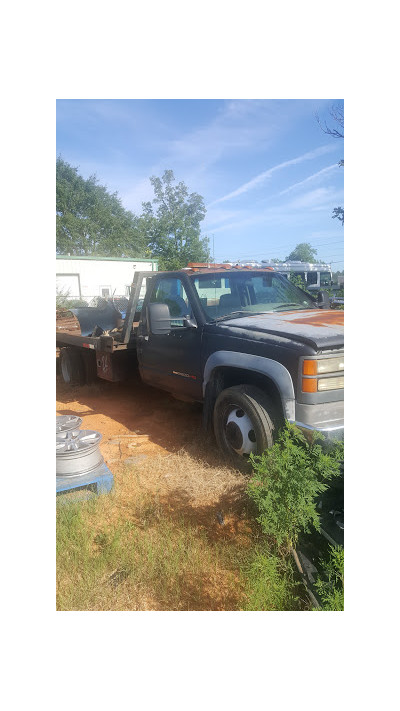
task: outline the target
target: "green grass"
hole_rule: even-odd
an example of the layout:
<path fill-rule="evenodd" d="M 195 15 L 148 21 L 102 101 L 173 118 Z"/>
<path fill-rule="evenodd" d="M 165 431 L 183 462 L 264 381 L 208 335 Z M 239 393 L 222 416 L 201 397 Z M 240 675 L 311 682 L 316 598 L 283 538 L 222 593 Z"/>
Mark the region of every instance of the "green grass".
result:
<path fill-rule="evenodd" d="M 247 611 L 266 611 L 299 610 L 304 609 L 304 594 L 294 578 L 291 560 L 277 555 L 270 551 L 261 551 L 256 551 L 243 573 L 247 596 L 243 609 Z"/>
<path fill-rule="evenodd" d="M 112 495 L 94 500 L 57 507 L 57 610 L 281 610 L 304 609 L 304 605 L 298 597 L 290 563 L 279 558 L 268 551 L 264 542 L 258 538 L 245 547 L 235 538 L 215 540 L 204 527 L 194 524 L 183 516 L 172 519 L 169 514 L 163 511 L 156 496 L 144 496 L 133 504 L 127 515 L 111 516 Z"/>
<path fill-rule="evenodd" d="M 145 493 L 134 469 L 122 472 L 115 488 L 109 495 L 78 503 L 57 506 L 57 610 L 186 610 L 287 611 L 311 609 L 304 588 L 300 583 L 289 553 L 300 532 L 319 525 L 314 498 L 337 473 L 343 453 L 339 444 L 325 452 L 317 442 L 309 443 L 290 426 L 273 447 L 261 457 L 252 458 L 254 471 L 247 483 L 247 492 L 228 477 L 217 500 L 214 480 L 220 481 L 221 472 L 217 475 L 213 469 L 202 471 L 203 488 L 199 487 L 199 465 L 197 461 L 176 456 L 172 464 L 182 475 L 177 479 L 187 487 L 190 482 L 201 504 L 191 505 L 190 499 L 174 494 Z M 343 552 L 335 549 L 325 566 L 317 586 L 324 610 L 343 610 Z M 171 470 L 171 459 L 165 458 L 140 471 L 146 482 L 156 465 L 158 473 Z M 225 500 L 226 525 L 220 527 L 216 520 L 216 512 Z"/>

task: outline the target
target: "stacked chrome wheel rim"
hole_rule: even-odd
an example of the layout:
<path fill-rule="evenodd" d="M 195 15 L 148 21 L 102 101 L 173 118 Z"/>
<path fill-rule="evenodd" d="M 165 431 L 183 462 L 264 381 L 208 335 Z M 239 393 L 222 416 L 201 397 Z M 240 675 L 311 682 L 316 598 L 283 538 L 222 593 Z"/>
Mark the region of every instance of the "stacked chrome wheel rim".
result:
<path fill-rule="evenodd" d="M 73 415 L 67 415 L 63 416 L 56 416 L 56 434 L 63 432 L 71 431 L 75 430 L 78 431 L 82 423 L 82 419 L 80 417 Z"/>
<path fill-rule="evenodd" d="M 79 418 L 69 420 L 65 420 L 61 423 L 57 417 L 56 446 L 56 476 L 79 476 L 91 472 L 101 465 L 104 461 L 100 451 L 99 446 L 102 436 L 99 432 L 88 430 L 81 430 L 76 427 L 83 421 Z M 78 424 L 76 420 L 80 421 Z"/>

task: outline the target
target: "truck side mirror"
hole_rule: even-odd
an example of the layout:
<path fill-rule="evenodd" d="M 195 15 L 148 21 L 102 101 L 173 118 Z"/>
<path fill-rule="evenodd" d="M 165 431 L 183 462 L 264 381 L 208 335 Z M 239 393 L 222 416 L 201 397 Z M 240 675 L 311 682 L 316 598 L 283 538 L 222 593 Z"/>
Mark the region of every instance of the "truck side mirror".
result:
<path fill-rule="evenodd" d="M 183 318 L 183 326 L 188 328 L 195 329 L 197 328 L 197 324 L 196 321 L 188 316 L 187 316 Z"/>
<path fill-rule="evenodd" d="M 162 335 L 169 334 L 171 330 L 171 316 L 168 305 L 163 303 L 150 303 L 148 306 L 148 320 L 151 334 Z"/>
<path fill-rule="evenodd" d="M 323 290 L 319 290 L 317 296 L 317 304 L 318 308 L 323 309 L 329 309 L 330 307 L 330 299 L 327 291 Z"/>

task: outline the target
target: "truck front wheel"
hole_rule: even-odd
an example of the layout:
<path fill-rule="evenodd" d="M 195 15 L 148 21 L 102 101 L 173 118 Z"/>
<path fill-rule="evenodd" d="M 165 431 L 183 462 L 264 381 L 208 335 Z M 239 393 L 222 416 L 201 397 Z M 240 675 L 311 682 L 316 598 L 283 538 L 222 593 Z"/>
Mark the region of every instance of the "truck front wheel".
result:
<path fill-rule="evenodd" d="M 238 464 L 246 460 L 251 453 L 260 454 L 266 449 L 273 445 L 273 434 L 275 429 L 271 415 L 273 408 L 272 402 L 264 392 L 255 386 L 247 385 L 241 385 L 228 388 L 220 393 L 215 403 L 213 421 L 215 434 L 218 446 L 229 458 L 233 462 Z"/>

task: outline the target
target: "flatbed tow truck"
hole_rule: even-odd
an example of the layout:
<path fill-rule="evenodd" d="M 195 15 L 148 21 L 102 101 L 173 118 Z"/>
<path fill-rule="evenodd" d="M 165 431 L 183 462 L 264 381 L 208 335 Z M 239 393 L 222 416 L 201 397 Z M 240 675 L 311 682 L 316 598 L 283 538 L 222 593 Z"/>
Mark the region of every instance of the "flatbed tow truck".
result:
<path fill-rule="evenodd" d="M 343 437 L 344 344 L 343 339 L 343 311 L 331 310 L 327 293 L 323 291 L 312 297 L 294 285 L 272 268 L 241 268 L 224 265 L 191 263 L 186 269 L 169 272 L 136 272 L 125 317 L 112 304 L 104 302 L 103 306 L 70 309 L 80 324 L 74 332 L 57 328 L 56 343 L 60 350 L 61 374 L 66 383 L 84 384 L 97 377 L 112 381 L 124 380 L 133 368 L 139 368 L 140 376 L 145 383 L 169 392 L 178 399 L 203 403 L 203 421 L 205 428 L 213 428 L 218 445 L 229 460 L 238 463 L 253 453 L 260 453 L 273 444 L 276 432 L 285 420 L 295 423 L 306 433 L 320 431 L 328 438 Z"/>

